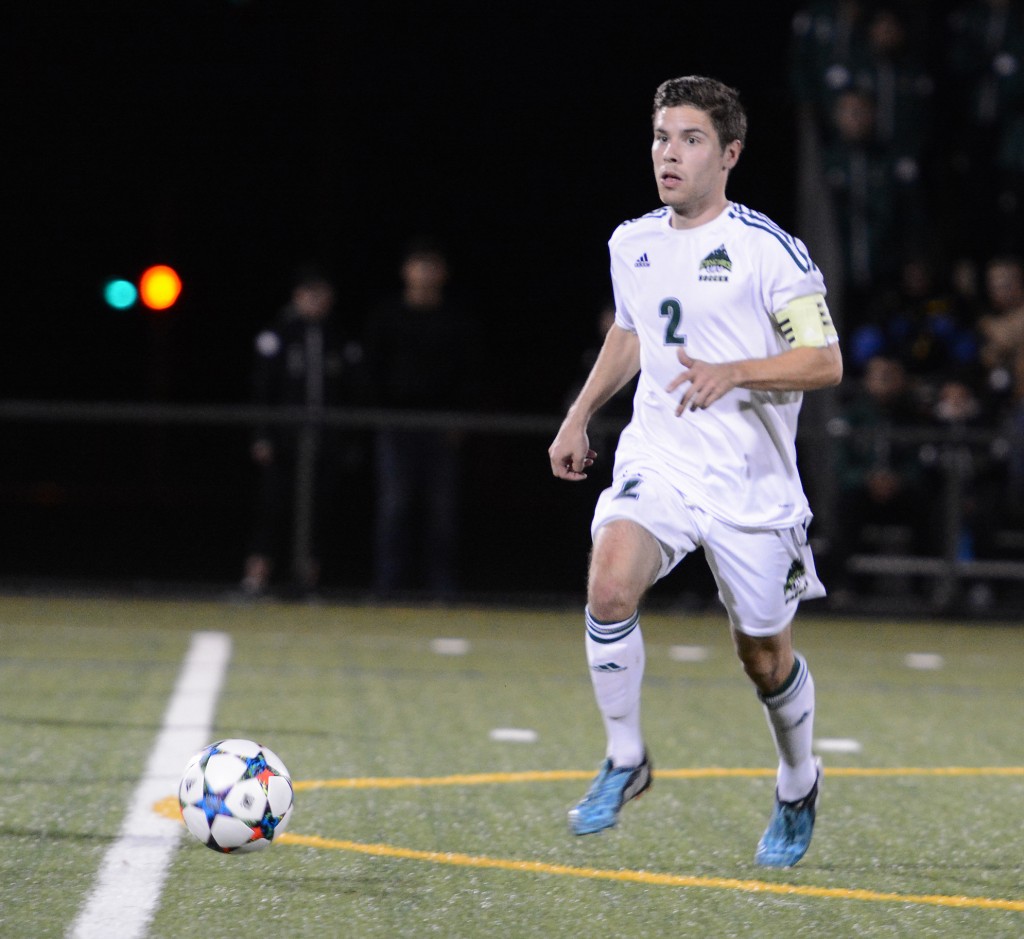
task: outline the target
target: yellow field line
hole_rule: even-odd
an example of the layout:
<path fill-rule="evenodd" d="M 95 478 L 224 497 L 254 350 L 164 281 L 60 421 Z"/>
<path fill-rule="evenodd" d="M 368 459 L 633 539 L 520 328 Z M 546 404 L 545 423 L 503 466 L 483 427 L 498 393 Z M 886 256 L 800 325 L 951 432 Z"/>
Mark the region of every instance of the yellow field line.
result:
<path fill-rule="evenodd" d="M 888 893 L 860 889 L 832 888 L 713 877 L 702 877 L 635 870 L 610 870 L 571 866 L 534 861 L 512 860 L 448 852 L 424 851 L 382 844 L 370 844 L 312 836 L 284 833 L 279 839 L 290 844 L 321 849 L 341 850 L 373 856 L 423 861 L 453 866 L 521 872 L 662 886 L 729 890 L 743 892 L 876 902 L 928 905 L 969 909 L 982 909 L 1024 912 L 1024 900 L 1008 900 L 977 897 Z"/>
<path fill-rule="evenodd" d="M 636 870 L 610 870 L 446 852 L 425 851 L 384 844 L 373 844 L 284 832 L 279 842 L 320 849 L 339 850 L 379 857 L 414 860 L 456 866 L 644 884 L 820 898 L 1024 912 L 1024 901 L 961 896 L 904 894 L 857 889 L 823 887 L 726 878 L 692 876 Z M 484 773 L 429 777 L 371 777 L 294 781 L 295 790 L 348 789 L 378 789 L 589 780 L 593 771 L 564 770 L 509 773 Z M 1024 776 L 1024 767 L 835 767 L 828 770 L 829 777 L 939 777 Z M 758 778 L 775 776 L 774 768 L 698 768 L 658 770 L 658 779 Z M 171 796 L 155 804 L 154 810 L 165 816 L 180 817 L 177 796 Z"/>
<path fill-rule="evenodd" d="M 590 780 L 594 771 L 565 770 L 561 771 L 533 771 L 510 773 L 485 773 L 427 777 L 367 777 L 296 781 L 294 785 L 295 790 L 345 789 L 387 789 Z M 833 767 L 826 770 L 828 778 L 845 777 L 884 777 L 929 776 L 933 777 L 1024 776 L 1024 767 Z M 767 778 L 776 776 L 776 769 L 756 768 L 726 768 L 707 767 L 701 768 L 656 770 L 657 779 Z"/>

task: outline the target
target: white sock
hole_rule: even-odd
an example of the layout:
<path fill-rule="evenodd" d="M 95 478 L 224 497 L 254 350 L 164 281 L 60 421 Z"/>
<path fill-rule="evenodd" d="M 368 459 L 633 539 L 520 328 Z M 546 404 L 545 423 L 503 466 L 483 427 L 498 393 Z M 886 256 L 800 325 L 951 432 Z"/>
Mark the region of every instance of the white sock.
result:
<path fill-rule="evenodd" d="M 815 703 L 814 683 L 805 660 L 797 654 L 793 671 L 782 687 L 770 696 L 757 693 L 763 705 L 780 760 L 777 781 L 778 796 L 784 802 L 798 801 L 810 793 L 816 780 L 816 766 L 812 750 Z"/>
<path fill-rule="evenodd" d="M 588 608 L 586 612 L 586 650 L 596 701 L 604 722 L 607 738 L 607 756 L 611 758 L 613 766 L 637 766 L 643 761 L 644 746 L 640 725 L 640 700 L 645 661 L 644 646 L 637 613 L 628 619 L 617 623 L 603 623 L 593 618 Z"/>

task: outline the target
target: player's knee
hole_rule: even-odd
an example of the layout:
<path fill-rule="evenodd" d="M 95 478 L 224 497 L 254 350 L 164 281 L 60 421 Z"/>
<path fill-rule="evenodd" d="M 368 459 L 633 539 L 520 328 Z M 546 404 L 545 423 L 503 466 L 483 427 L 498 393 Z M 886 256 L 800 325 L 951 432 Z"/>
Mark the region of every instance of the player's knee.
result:
<path fill-rule="evenodd" d="M 628 578 L 613 574 L 600 574 L 591 577 L 588 589 L 588 606 L 593 617 L 602 622 L 611 623 L 620 622 L 632 616 L 638 606 L 641 592 Z"/>
<path fill-rule="evenodd" d="M 767 695 L 777 690 L 786 680 L 792 667 L 792 660 L 787 658 L 780 650 L 761 647 L 741 647 L 736 650 L 745 673 L 759 691 Z"/>
<path fill-rule="evenodd" d="M 634 523 L 625 521 L 613 521 L 599 528 L 591 557 L 588 581 L 588 604 L 592 615 L 603 622 L 621 622 L 634 614 L 645 591 L 657 578 L 661 558 L 658 544 L 651 535 Z"/>

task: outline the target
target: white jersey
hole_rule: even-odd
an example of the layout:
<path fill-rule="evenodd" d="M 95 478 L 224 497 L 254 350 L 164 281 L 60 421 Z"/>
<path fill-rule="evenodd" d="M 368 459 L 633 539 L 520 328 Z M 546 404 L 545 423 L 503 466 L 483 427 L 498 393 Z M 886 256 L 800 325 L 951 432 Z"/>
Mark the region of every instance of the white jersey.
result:
<path fill-rule="evenodd" d="M 797 469 L 795 439 L 802 393 L 734 389 L 709 407 L 675 416 L 674 411 L 687 385 L 670 395 L 664 389 L 683 370 L 676 355 L 682 345 L 691 357 L 713 363 L 774 356 L 790 348 L 772 315 L 797 297 L 825 293 L 824 281 L 803 244 L 765 216 L 733 202 L 717 218 L 694 229 L 673 229 L 668 207 L 618 226 L 609 242 L 617 325 L 638 335 L 640 342 L 640 374 L 631 422 L 622 433 L 616 453 L 616 476 L 637 462 L 661 467 L 689 501 L 718 519 L 741 528 L 787 528 L 809 519 L 810 512 Z"/>

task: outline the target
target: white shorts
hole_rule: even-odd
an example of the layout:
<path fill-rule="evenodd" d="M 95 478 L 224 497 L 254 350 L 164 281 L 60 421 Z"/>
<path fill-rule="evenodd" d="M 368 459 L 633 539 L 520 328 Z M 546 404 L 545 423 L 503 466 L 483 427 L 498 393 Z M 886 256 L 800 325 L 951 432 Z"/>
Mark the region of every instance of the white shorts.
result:
<path fill-rule="evenodd" d="M 682 493 L 655 471 L 622 473 L 598 499 L 591 528 L 592 538 L 603 524 L 616 519 L 629 519 L 649 531 L 662 547 L 662 565 L 656 579 L 664 578 L 689 553 L 702 546 L 733 628 L 747 635 L 764 637 L 778 634 L 792 622 L 800 599 L 825 597 L 825 590 L 817 576 L 806 532 L 809 521 L 788 529 L 739 529 L 688 503 Z"/>

